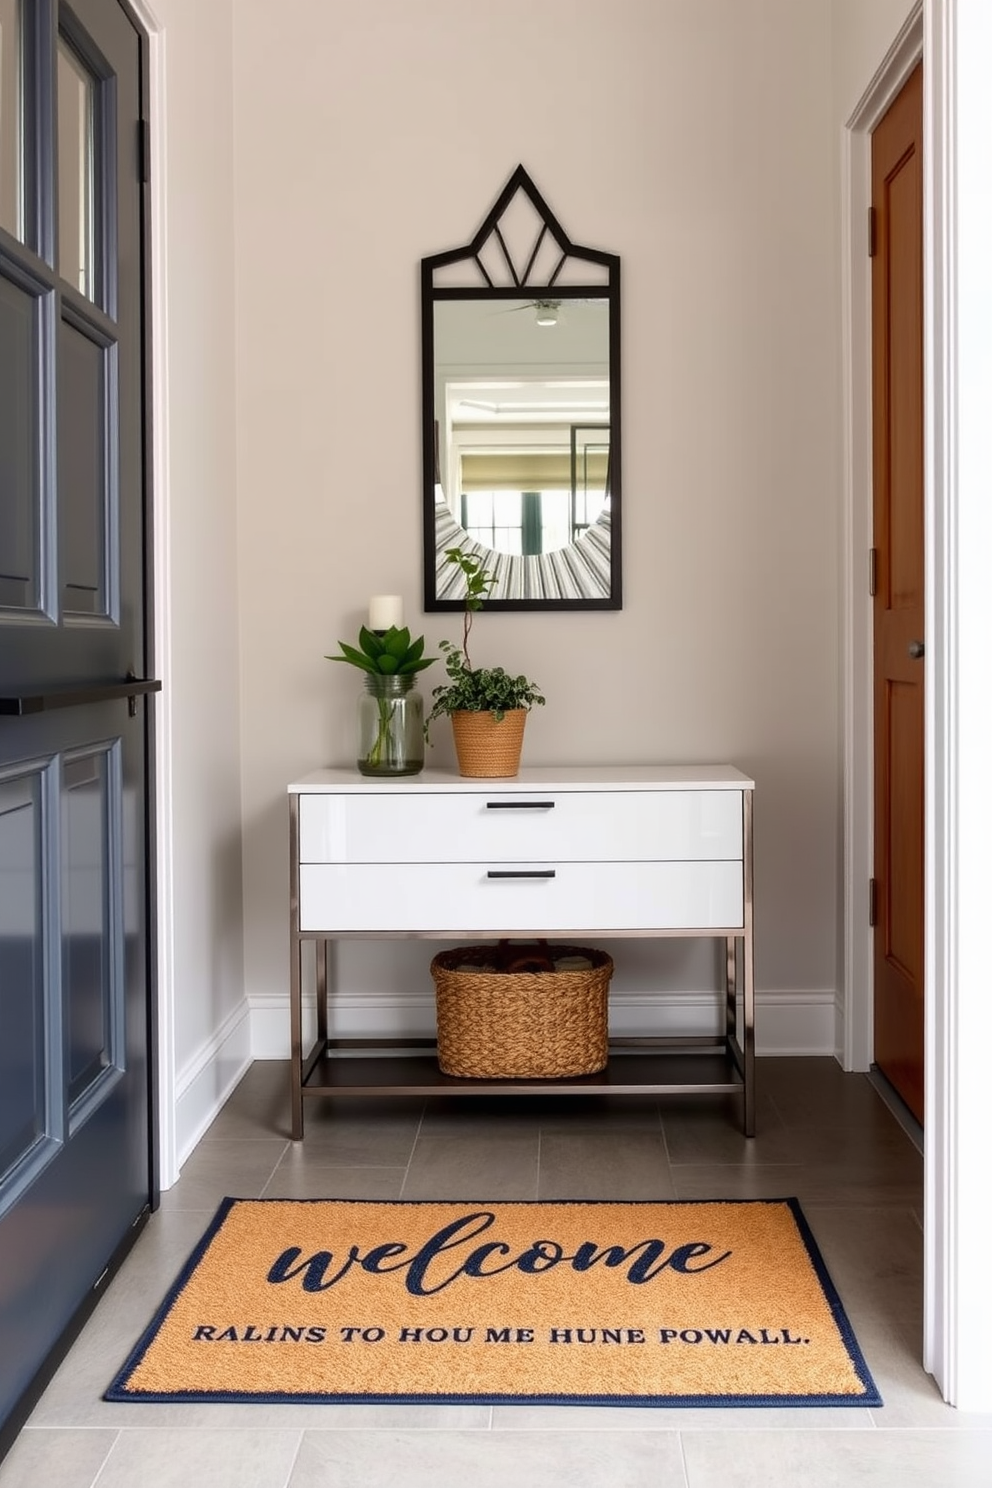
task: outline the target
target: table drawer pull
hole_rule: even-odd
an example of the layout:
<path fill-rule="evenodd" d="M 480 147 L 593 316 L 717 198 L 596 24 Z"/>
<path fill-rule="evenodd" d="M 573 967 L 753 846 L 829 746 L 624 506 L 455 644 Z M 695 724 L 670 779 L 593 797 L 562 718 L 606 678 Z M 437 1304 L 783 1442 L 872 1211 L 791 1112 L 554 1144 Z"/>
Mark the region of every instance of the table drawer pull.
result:
<path fill-rule="evenodd" d="M 486 803 L 486 810 L 513 809 L 534 809 L 549 810 L 554 809 L 555 804 L 554 800 L 524 801 L 514 801 L 490 801 Z"/>
<path fill-rule="evenodd" d="M 556 875 L 556 869 L 545 869 L 543 870 L 487 870 L 487 878 L 492 879 L 554 879 Z"/>

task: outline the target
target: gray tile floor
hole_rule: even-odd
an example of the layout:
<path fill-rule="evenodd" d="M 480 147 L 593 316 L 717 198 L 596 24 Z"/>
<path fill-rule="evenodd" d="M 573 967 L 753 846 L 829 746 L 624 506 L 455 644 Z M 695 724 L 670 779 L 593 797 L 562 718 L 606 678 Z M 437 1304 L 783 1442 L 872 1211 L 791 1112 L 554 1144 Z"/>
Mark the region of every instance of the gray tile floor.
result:
<path fill-rule="evenodd" d="M 749 1142 L 740 1135 L 737 1105 L 719 1099 L 648 1100 L 354 1101 L 310 1107 L 305 1143 L 288 1141 L 287 1067 L 263 1062 L 250 1070 L 170 1190 L 0 1469 L 0 1488 L 200 1488 L 337 1488 L 359 1483 L 365 1488 L 504 1488 L 738 1488 L 851 1485 L 861 1488 L 991 1488 L 992 1420 L 950 1410 L 922 1369 L 922 1158 L 865 1076 L 844 1075 L 832 1060 L 781 1059 L 758 1061 L 758 1136 Z M 491 1198 L 799 1196 L 886 1404 L 879 1409 L 650 1409 L 454 1406 L 276 1406 L 107 1404 L 99 1398 L 223 1196 L 481 1197 Z"/>

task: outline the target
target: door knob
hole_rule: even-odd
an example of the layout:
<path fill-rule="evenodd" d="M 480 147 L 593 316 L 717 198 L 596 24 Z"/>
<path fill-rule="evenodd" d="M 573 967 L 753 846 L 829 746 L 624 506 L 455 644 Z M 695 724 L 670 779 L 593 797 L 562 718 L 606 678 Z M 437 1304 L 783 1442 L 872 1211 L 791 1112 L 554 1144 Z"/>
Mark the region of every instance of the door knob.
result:
<path fill-rule="evenodd" d="M 911 659 L 923 659 L 925 652 L 925 643 L 921 640 L 914 640 L 909 643 L 908 648 L 908 653 Z"/>

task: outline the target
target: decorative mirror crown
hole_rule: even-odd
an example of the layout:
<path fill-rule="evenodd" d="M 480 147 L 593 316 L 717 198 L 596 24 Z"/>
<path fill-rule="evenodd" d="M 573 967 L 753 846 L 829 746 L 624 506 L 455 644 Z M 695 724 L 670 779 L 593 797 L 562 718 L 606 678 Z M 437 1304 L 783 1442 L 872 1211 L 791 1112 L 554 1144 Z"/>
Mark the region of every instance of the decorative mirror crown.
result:
<path fill-rule="evenodd" d="M 619 259 L 614 255 L 572 244 L 541 196 L 523 165 L 518 165 L 473 240 L 465 247 L 438 254 L 424 260 L 431 267 L 433 288 L 455 287 L 499 289 L 546 288 L 576 283 L 608 286 L 611 266 L 619 271 Z M 458 270 L 468 271 L 466 278 L 460 276 Z"/>

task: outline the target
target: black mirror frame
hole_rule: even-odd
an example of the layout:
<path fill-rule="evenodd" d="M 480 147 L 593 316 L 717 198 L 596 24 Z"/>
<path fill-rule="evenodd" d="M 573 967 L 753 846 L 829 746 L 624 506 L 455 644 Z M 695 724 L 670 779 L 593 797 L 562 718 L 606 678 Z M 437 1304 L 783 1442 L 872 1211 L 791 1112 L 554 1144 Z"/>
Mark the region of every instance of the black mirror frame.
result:
<path fill-rule="evenodd" d="M 441 299 L 519 299 L 523 293 L 542 299 L 550 288 L 564 300 L 592 295 L 609 302 L 610 424 L 609 480 L 610 484 L 609 592 L 601 597 L 563 597 L 487 598 L 486 611 L 619 610 L 622 606 L 621 515 L 621 452 L 620 258 L 615 254 L 572 243 L 546 204 L 523 166 L 519 164 L 469 244 L 421 259 L 423 454 L 423 555 L 425 612 L 461 611 L 463 600 L 438 598 L 435 494 L 437 459 L 434 396 L 434 303 Z M 518 192 L 524 192 L 544 224 L 522 275 L 517 271 L 500 230 L 500 219 Z M 438 287 L 433 280 L 437 270 L 464 260 L 473 260 L 483 282 L 478 288 Z M 556 280 L 568 259 L 583 260 L 607 269 L 607 283 L 559 285 Z M 480 256 L 490 236 L 494 234 L 512 283 L 496 285 Z M 547 233 L 561 253 L 549 276 L 538 283 L 530 277 Z M 470 541 L 470 547 L 484 557 L 492 551 Z"/>

